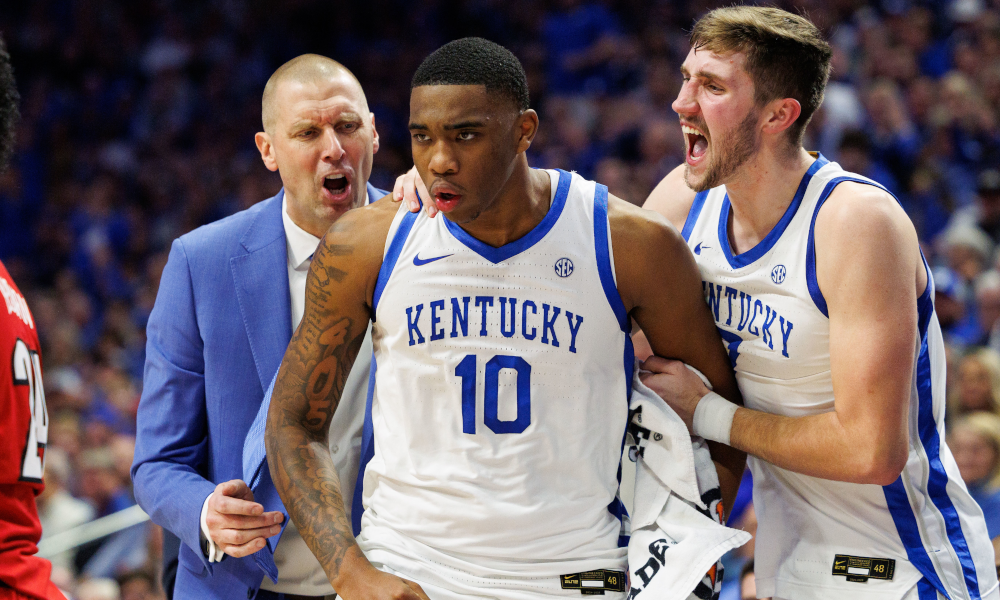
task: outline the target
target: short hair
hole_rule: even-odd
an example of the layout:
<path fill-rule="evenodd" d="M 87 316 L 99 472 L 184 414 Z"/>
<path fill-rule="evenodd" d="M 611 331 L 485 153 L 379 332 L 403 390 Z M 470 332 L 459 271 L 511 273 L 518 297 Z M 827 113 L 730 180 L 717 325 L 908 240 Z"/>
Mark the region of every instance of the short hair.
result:
<path fill-rule="evenodd" d="M 0 172 L 6 169 L 9 160 L 14 148 L 15 130 L 20 116 L 19 109 L 20 96 L 17 89 L 10 57 L 2 37 L 0 37 Z"/>
<path fill-rule="evenodd" d="M 755 86 L 755 101 L 759 106 L 776 99 L 793 98 L 801 104 L 801 115 L 789 128 L 790 141 L 800 146 L 806 126 L 821 103 L 829 76 L 832 51 L 816 26 L 804 17 L 772 7 L 735 6 L 712 10 L 695 24 L 690 37 L 691 47 L 695 50 L 704 49 L 717 54 L 743 53 L 747 56 L 746 69 Z"/>
<path fill-rule="evenodd" d="M 325 78 L 333 78 L 343 74 L 348 76 L 357 85 L 360 92 L 364 110 L 368 111 L 367 101 L 360 83 L 351 71 L 338 62 L 325 56 L 314 54 L 303 54 L 288 61 L 279 67 L 271 76 L 266 83 L 262 97 L 262 122 L 265 132 L 271 133 L 277 118 L 278 109 L 276 96 L 278 88 L 285 81 L 307 82 Z"/>
<path fill-rule="evenodd" d="M 512 101 L 521 112 L 529 108 L 529 93 L 526 74 L 520 62 L 514 54 L 499 44 L 477 37 L 467 37 L 447 43 L 426 57 L 416 71 L 411 82 L 411 89 L 421 86 L 436 85 L 484 85 L 487 91 Z"/>

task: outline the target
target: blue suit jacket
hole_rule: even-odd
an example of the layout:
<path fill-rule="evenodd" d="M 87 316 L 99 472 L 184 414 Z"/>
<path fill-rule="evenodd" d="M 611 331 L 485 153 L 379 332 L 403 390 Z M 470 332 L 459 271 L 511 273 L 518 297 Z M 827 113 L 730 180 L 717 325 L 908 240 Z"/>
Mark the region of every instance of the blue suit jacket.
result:
<path fill-rule="evenodd" d="M 220 563 L 209 563 L 200 549 L 200 512 L 205 500 L 219 482 L 243 478 L 242 455 L 244 440 L 291 338 L 291 325 L 286 242 L 281 214 L 283 192 L 239 213 L 186 234 L 174 241 L 147 328 L 147 352 L 142 395 L 138 411 L 135 459 L 131 471 L 137 501 L 153 520 L 182 539 L 174 597 L 244 600 L 255 595 L 264 574 L 251 557 L 227 558 Z M 370 202 L 386 194 L 368 184 Z"/>

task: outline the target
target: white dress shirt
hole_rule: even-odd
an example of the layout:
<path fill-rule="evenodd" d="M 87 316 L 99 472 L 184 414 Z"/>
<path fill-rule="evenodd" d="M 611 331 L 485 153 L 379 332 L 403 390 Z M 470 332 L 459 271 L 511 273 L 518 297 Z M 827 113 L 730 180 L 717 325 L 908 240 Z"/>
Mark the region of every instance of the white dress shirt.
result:
<path fill-rule="evenodd" d="M 361 445 L 361 430 L 364 416 L 368 379 L 372 356 L 371 325 L 344 388 L 341 402 L 331 424 L 329 441 L 331 454 L 341 480 L 341 488 L 349 523 L 351 515 L 351 507 L 360 459 Z M 270 591 L 310 596 L 322 596 L 335 593 L 317 560 L 305 543 L 291 520 L 287 525 L 274 554 L 274 561 L 279 573 L 279 581 L 275 584 L 265 575 L 260 588 Z M 320 239 L 296 225 L 288 215 L 287 200 L 283 199 L 282 216 L 287 248 L 287 270 L 290 298 L 292 332 L 298 327 L 304 312 L 306 282 L 312 258 L 319 245 Z M 221 559 L 222 553 L 209 541 L 209 560 L 213 562 Z M 208 504 L 207 498 L 202 511 L 202 527 L 204 536 L 210 540 L 205 518 Z"/>

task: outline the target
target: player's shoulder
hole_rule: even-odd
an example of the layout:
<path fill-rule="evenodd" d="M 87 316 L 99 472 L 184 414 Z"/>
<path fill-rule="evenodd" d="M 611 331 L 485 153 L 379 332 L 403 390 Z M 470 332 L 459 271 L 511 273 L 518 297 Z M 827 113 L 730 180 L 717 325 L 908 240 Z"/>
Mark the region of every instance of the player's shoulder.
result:
<path fill-rule="evenodd" d="M 687 186 L 684 177 L 685 166 L 681 164 L 664 177 L 652 191 L 644 204 L 643 208 L 657 212 L 673 224 L 678 229 L 682 228 L 693 203 L 696 193 Z"/>
<path fill-rule="evenodd" d="M 629 256 L 629 260 L 641 260 L 645 257 L 657 257 L 657 260 L 668 259 L 676 252 L 687 252 L 687 246 L 677 228 L 666 218 L 658 212 L 639 207 L 609 194 L 608 209 L 608 216 L 613 245 L 617 256 L 624 252 Z"/>
<path fill-rule="evenodd" d="M 380 231 L 387 234 L 393 221 L 403 208 L 402 204 L 398 202 L 393 202 L 388 194 L 364 206 L 347 212 L 338 219 L 331 227 L 327 235 L 335 233 L 339 235 L 347 235 L 372 234 Z"/>
<path fill-rule="evenodd" d="M 855 240 L 892 234 L 915 235 L 915 230 L 909 218 L 895 197 L 882 187 L 859 181 L 844 181 L 836 185 L 818 212 L 815 223 L 816 234 L 822 237 Z"/>
<path fill-rule="evenodd" d="M 349 211 L 340 217 L 330 228 L 321 242 L 328 249 L 334 246 L 340 247 L 344 250 L 350 248 L 352 253 L 359 259 L 376 259 L 380 264 L 388 236 L 393 222 L 399 213 L 406 210 L 401 203 L 394 202 L 388 195 L 363 207 Z"/>

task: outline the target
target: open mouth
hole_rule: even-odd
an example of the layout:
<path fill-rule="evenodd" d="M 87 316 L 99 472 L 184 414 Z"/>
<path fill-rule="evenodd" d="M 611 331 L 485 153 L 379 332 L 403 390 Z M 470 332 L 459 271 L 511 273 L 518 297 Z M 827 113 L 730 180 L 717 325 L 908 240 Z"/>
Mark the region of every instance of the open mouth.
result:
<path fill-rule="evenodd" d="M 332 175 L 325 178 L 324 183 L 325 188 L 335 195 L 341 194 L 346 190 L 349 183 L 345 175 L 341 174 L 336 175 Z"/>
<path fill-rule="evenodd" d="M 435 203 L 438 209 L 443 212 L 449 212 L 455 208 L 461 199 L 461 195 L 446 191 L 436 191 L 434 194 Z"/>
<path fill-rule="evenodd" d="M 708 146 L 707 138 L 698 130 L 692 127 L 686 125 L 682 125 L 682 132 L 684 133 L 687 143 L 687 162 L 691 165 L 697 164 L 707 152 Z"/>

